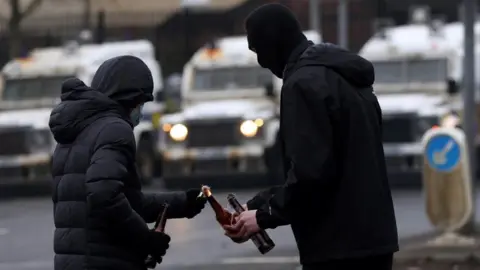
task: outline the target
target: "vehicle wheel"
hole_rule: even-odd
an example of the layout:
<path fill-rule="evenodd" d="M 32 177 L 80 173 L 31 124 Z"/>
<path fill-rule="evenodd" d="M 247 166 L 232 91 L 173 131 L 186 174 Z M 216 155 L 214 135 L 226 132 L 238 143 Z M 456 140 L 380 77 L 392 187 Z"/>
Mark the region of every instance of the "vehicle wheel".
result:
<path fill-rule="evenodd" d="M 137 164 L 139 172 L 142 185 L 147 186 L 152 184 L 154 178 L 155 166 L 155 156 L 153 150 L 152 145 L 149 140 L 143 139 L 139 142 L 139 147 L 137 151 Z"/>
<path fill-rule="evenodd" d="M 283 172 L 283 163 L 281 149 L 278 139 L 272 147 L 265 149 L 265 162 L 267 170 L 267 174 L 268 180 L 270 185 L 274 185 L 283 184 L 285 180 Z"/>

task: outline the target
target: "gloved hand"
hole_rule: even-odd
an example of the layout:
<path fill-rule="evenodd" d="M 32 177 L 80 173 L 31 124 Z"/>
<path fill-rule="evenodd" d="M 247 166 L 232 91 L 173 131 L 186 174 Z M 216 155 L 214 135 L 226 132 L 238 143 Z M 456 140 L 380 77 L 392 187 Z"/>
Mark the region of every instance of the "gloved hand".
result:
<path fill-rule="evenodd" d="M 151 230 L 149 234 L 149 253 L 155 260 L 159 265 L 162 261 L 162 257 L 166 254 L 167 249 L 169 248 L 170 236 L 164 233 L 158 232 L 153 231 L 155 230 Z"/>
<path fill-rule="evenodd" d="M 206 198 L 202 197 L 198 197 L 201 191 L 200 189 L 190 189 L 186 191 L 186 205 L 185 216 L 188 218 L 192 218 L 199 214 L 205 206 L 206 202 L 207 202 Z"/>

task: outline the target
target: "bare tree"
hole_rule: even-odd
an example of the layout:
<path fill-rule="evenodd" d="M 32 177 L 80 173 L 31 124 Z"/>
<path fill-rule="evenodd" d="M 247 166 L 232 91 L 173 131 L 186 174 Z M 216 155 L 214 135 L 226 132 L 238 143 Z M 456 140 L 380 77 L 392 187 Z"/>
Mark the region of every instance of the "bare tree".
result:
<path fill-rule="evenodd" d="M 18 57 L 21 52 L 21 48 L 22 36 L 21 25 L 22 21 L 33 13 L 42 4 L 43 0 L 31 0 L 23 9 L 21 4 L 21 0 L 8 0 L 10 9 L 10 17 L 8 18 L 9 44 L 9 54 L 11 58 Z"/>

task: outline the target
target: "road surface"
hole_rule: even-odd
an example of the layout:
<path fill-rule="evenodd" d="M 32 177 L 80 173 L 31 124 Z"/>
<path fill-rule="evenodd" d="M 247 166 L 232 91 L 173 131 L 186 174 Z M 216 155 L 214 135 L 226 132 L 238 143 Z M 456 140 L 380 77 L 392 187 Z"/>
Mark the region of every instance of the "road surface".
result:
<path fill-rule="evenodd" d="M 168 251 L 163 263 L 159 269 L 224 269 L 228 270 L 245 269 L 269 269 L 273 270 L 296 269 L 298 259 L 292 234 L 288 227 L 283 227 L 269 232 L 277 247 L 267 256 L 261 256 L 252 243 L 248 242 L 241 245 L 235 244 L 225 237 L 216 222 L 211 208 L 207 206 L 203 212 L 194 219 L 190 220 L 186 219 L 172 220 L 168 222 L 166 230 L 172 237 L 171 247 Z M 53 270 L 52 260 L 53 256 L 52 246 L 53 232 L 52 204 L 49 198 L 32 198 L 0 202 L 0 270 Z M 422 195 L 420 191 L 398 191 L 394 192 L 396 211 L 400 236 L 404 237 L 429 232 L 431 228 L 424 214 Z M 254 191 L 248 192 L 244 191 L 235 193 L 242 201 L 252 196 Z M 217 198 L 225 198 L 226 194 L 217 194 Z"/>

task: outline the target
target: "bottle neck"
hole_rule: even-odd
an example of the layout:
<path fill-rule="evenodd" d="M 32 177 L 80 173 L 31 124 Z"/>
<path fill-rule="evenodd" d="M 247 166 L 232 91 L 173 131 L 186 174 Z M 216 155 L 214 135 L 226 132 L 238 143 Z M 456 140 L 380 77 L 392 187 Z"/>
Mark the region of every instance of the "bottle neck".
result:
<path fill-rule="evenodd" d="M 158 232 L 165 232 L 166 221 L 167 221 L 166 217 L 163 217 L 163 218 L 160 223 L 159 225 Z"/>
<path fill-rule="evenodd" d="M 156 232 L 164 232 L 165 230 L 166 223 L 167 219 L 166 214 L 167 210 L 167 206 L 165 206 L 159 217 L 158 223 L 156 228 L 155 229 Z"/>

